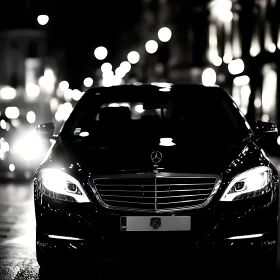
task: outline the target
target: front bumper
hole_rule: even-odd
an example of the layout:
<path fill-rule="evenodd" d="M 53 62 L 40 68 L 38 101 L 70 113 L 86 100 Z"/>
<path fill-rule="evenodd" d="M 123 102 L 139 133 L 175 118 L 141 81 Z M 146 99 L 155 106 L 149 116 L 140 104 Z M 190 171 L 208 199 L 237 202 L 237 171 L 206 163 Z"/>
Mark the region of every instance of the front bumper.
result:
<path fill-rule="evenodd" d="M 128 216 L 143 215 L 145 214 L 112 211 L 104 208 L 98 204 L 88 203 L 82 204 L 56 200 L 43 194 L 35 194 L 35 203 L 37 227 L 37 246 L 39 250 L 62 252 L 66 249 L 74 254 L 80 253 L 90 259 L 111 263 L 123 263 L 143 260 L 166 259 L 175 261 L 198 260 L 204 259 L 207 261 L 220 259 L 225 261 L 225 256 L 232 257 L 241 257 L 254 256 L 258 258 L 276 247 L 277 241 L 278 194 L 274 189 L 260 197 L 244 201 L 228 202 L 219 202 L 204 209 L 193 211 L 184 211 L 176 213 L 176 215 L 191 216 L 192 225 L 190 231 L 180 232 L 120 232 L 120 216 Z"/>

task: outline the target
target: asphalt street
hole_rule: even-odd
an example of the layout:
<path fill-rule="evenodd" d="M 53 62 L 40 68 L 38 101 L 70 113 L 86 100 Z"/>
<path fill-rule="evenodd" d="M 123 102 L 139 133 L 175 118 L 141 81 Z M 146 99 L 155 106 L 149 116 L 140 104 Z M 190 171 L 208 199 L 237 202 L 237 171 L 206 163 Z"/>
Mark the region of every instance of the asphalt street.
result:
<path fill-rule="evenodd" d="M 68 268 L 61 271 L 50 270 L 46 271 L 41 271 L 36 261 L 35 248 L 35 218 L 33 200 L 33 195 L 32 182 L 18 183 L 8 181 L 0 184 L 0 280 L 29 280 L 58 279 L 104 279 L 107 274 L 92 267 L 80 267 L 73 269 L 75 266 L 75 259 L 70 263 Z M 278 264 L 276 272 L 272 279 L 280 279 L 280 247 L 278 250 Z M 127 276 L 127 273 L 124 269 L 118 276 L 112 272 L 112 279 Z M 280 169 L 280 159 L 272 159 L 279 171 Z M 128 279 L 136 279 L 137 272 L 135 271 L 129 275 Z M 191 280 L 196 278 L 187 278 Z M 186 276 L 185 272 L 183 275 Z"/>

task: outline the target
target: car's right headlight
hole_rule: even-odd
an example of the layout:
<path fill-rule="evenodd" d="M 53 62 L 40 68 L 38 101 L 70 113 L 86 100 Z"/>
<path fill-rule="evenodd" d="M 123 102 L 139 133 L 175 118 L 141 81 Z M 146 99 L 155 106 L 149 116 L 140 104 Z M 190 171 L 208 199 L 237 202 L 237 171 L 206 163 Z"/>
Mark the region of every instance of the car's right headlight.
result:
<path fill-rule="evenodd" d="M 236 176 L 230 183 L 223 195 L 220 201 L 230 201 L 246 199 L 256 197 L 263 194 L 267 192 L 271 189 L 271 185 L 272 171 L 270 168 L 264 166 L 261 166 L 248 170 Z"/>
<path fill-rule="evenodd" d="M 40 171 L 39 177 L 39 181 L 45 189 L 45 194 L 54 198 L 64 200 L 68 200 L 63 197 L 66 196 L 73 198 L 72 202 L 73 201 L 80 202 L 78 203 L 91 202 L 87 196 L 78 180 L 75 179 L 75 178 L 59 169 L 46 168 Z"/>

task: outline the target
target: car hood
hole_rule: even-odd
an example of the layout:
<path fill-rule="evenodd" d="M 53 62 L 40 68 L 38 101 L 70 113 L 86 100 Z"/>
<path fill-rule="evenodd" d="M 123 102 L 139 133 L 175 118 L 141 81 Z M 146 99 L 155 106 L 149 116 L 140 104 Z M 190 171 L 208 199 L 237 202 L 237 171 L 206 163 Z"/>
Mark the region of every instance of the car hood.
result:
<path fill-rule="evenodd" d="M 95 174 L 115 174 L 132 173 L 153 172 L 155 169 L 155 163 L 153 163 L 151 155 L 156 151 L 161 152 L 162 158 L 157 167 L 160 172 L 177 173 L 192 173 L 215 174 L 220 174 L 226 171 L 227 169 L 243 150 L 246 147 L 254 146 L 255 150 L 257 146 L 249 137 L 235 145 L 227 146 L 220 144 L 210 144 L 180 145 L 169 146 L 149 145 L 118 145 L 109 147 L 90 148 L 86 148 L 82 145 L 71 144 L 58 140 L 52 150 L 49 162 L 56 163 L 73 169 L 73 167 L 88 173 Z"/>

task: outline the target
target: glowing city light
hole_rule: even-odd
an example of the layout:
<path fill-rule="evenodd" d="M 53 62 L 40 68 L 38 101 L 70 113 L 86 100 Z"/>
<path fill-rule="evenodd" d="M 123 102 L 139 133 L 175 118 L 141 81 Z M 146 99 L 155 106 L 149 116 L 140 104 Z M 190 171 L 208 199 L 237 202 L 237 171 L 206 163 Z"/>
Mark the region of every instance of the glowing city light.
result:
<path fill-rule="evenodd" d="M 212 61 L 213 65 L 217 66 L 221 66 L 221 65 L 223 61 L 221 57 L 217 56 L 213 57 Z"/>
<path fill-rule="evenodd" d="M 250 78 L 246 75 L 244 75 L 234 78 L 233 83 L 237 86 L 242 86 L 246 85 L 250 82 Z"/>
<path fill-rule="evenodd" d="M 80 100 L 84 93 L 84 92 L 79 91 L 81 90 L 75 89 L 72 91 L 72 96 L 73 100 L 77 101 Z"/>
<path fill-rule="evenodd" d="M 117 67 L 115 71 L 115 75 L 121 78 L 122 78 L 126 75 L 126 71 L 124 71 L 124 69 L 120 67 Z"/>
<path fill-rule="evenodd" d="M 140 58 L 140 57 L 139 53 L 135 51 L 131 51 L 127 56 L 128 61 L 132 64 L 135 64 L 139 62 Z"/>
<path fill-rule="evenodd" d="M 124 61 L 120 64 L 120 68 L 123 69 L 127 74 L 131 69 L 131 65 L 128 61 Z"/>
<path fill-rule="evenodd" d="M 17 119 L 18 118 L 20 113 L 18 107 L 12 106 L 11 107 L 7 107 L 5 110 L 5 114 L 7 118 L 13 119 Z"/>
<path fill-rule="evenodd" d="M 0 123 L 0 127 L 3 129 L 6 129 L 6 124 L 7 124 L 5 120 L 3 118 Z"/>
<path fill-rule="evenodd" d="M 108 52 L 106 48 L 102 46 L 98 47 L 97 47 L 94 52 L 95 57 L 99 60 L 102 60 L 106 58 L 108 54 Z"/>
<path fill-rule="evenodd" d="M 202 84 L 205 86 L 211 86 L 215 85 L 216 81 L 216 74 L 215 70 L 212 69 L 212 68 L 208 68 L 204 70 L 202 74 Z"/>
<path fill-rule="evenodd" d="M 158 32 L 158 37 L 160 41 L 164 42 L 168 42 L 171 38 L 172 34 L 171 30 L 167 27 L 162 27 Z"/>
<path fill-rule="evenodd" d="M 66 81 L 61 81 L 59 84 L 59 89 L 63 91 L 67 90 L 69 87 L 69 83 Z"/>
<path fill-rule="evenodd" d="M 66 101 L 70 101 L 72 98 L 72 89 L 68 89 L 64 91 L 64 98 Z"/>
<path fill-rule="evenodd" d="M 135 108 L 136 112 L 141 113 L 143 113 L 144 112 L 143 105 L 139 104 L 140 105 L 136 105 Z"/>
<path fill-rule="evenodd" d="M 150 40 L 146 42 L 145 47 L 147 52 L 151 54 L 155 53 L 157 51 L 158 47 L 158 43 L 154 40 Z"/>
<path fill-rule="evenodd" d="M 230 22 L 233 18 L 233 14 L 231 10 L 232 8 L 232 1 L 230 0 L 212 0 L 209 5 L 210 7 L 211 17 L 222 22 Z"/>
<path fill-rule="evenodd" d="M 15 165 L 13 164 L 9 164 L 9 170 L 12 172 L 16 171 L 15 170 Z"/>
<path fill-rule="evenodd" d="M 93 84 L 93 79 L 89 77 L 88 77 L 86 78 L 85 78 L 83 82 L 84 86 L 89 87 L 91 87 Z"/>
<path fill-rule="evenodd" d="M 101 70 L 104 74 L 104 72 L 108 72 L 112 71 L 112 65 L 110 63 L 106 62 L 104 63 L 103 63 L 101 67 Z"/>
<path fill-rule="evenodd" d="M 53 97 L 52 99 L 51 97 L 50 104 L 50 108 L 53 113 L 56 111 L 59 105 L 59 102 L 57 98 Z"/>
<path fill-rule="evenodd" d="M 256 98 L 254 101 L 254 104 L 255 108 L 260 108 L 262 104 L 261 99 L 260 98 Z"/>
<path fill-rule="evenodd" d="M 66 102 L 66 103 L 59 105 L 58 109 L 55 115 L 55 119 L 58 121 L 66 121 L 70 115 L 73 109 L 73 107 L 71 103 L 70 102 Z"/>
<path fill-rule="evenodd" d="M 243 72 L 245 67 L 244 63 L 242 59 L 234 59 L 236 60 L 232 60 L 228 65 L 228 68 L 229 72 L 233 75 L 239 74 Z"/>
<path fill-rule="evenodd" d="M 49 21 L 49 16 L 45 15 L 39 15 L 37 18 L 38 23 L 41 25 L 46 25 Z"/>
<path fill-rule="evenodd" d="M 36 119 L 36 115 L 33 111 L 29 111 L 26 116 L 27 121 L 32 124 L 33 123 L 34 123 Z"/>
<path fill-rule="evenodd" d="M 37 85 L 33 83 L 28 83 L 26 86 L 26 92 L 27 96 L 32 97 L 32 98 L 37 97 L 40 93 L 40 87 Z"/>
<path fill-rule="evenodd" d="M 16 96 L 16 90 L 12 87 L 8 86 L 4 86 L 6 87 L 1 88 L 0 93 L 0 97 L 3 99 L 14 99 Z"/>

